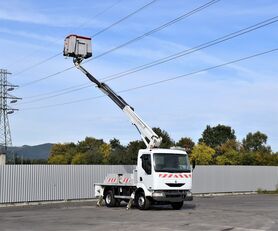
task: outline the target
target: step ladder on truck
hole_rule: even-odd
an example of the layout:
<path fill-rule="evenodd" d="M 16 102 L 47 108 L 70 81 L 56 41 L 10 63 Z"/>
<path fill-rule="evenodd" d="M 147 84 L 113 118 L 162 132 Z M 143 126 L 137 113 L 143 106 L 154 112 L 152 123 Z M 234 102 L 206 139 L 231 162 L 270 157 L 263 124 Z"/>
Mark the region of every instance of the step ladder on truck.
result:
<path fill-rule="evenodd" d="M 100 82 L 83 67 L 81 65 L 82 60 L 92 57 L 91 38 L 77 35 L 70 35 L 65 38 L 63 55 L 69 57 L 73 57 L 74 65 L 80 70 L 104 93 L 124 112 L 132 123 L 137 129 L 146 145 L 146 149 L 142 149 L 138 151 L 137 165 L 132 174 L 108 174 L 103 183 L 95 183 L 95 195 L 98 199 L 98 206 L 104 200 L 107 207 L 112 207 L 119 206 L 122 200 L 128 202 L 127 209 L 133 204 L 142 210 L 146 210 L 153 204 L 170 204 L 175 209 L 181 209 L 184 201 L 190 201 L 194 199 L 191 192 L 192 186 L 192 174 L 195 164 L 194 162 L 191 168 L 188 156 L 185 150 L 175 147 L 169 149 L 159 148 L 162 140 L 135 112 L 133 108 L 122 98 L 113 91 L 107 84 Z"/>

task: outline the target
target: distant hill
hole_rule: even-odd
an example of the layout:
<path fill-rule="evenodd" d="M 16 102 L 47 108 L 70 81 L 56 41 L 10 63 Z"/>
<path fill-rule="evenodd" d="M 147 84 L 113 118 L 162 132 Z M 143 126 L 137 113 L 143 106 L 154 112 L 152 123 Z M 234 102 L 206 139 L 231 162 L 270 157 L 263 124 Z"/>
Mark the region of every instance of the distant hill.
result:
<path fill-rule="evenodd" d="M 42 144 L 33 146 L 26 145 L 19 147 L 9 147 L 8 150 L 8 158 L 13 158 L 13 155 L 15 155 L 19 157 L 23 157 L 25 159 L 43 159 L 47 160 L 49 156 L 50 151 L 53 144 L 49 143 L 44 143 L 46 144 Z"/>

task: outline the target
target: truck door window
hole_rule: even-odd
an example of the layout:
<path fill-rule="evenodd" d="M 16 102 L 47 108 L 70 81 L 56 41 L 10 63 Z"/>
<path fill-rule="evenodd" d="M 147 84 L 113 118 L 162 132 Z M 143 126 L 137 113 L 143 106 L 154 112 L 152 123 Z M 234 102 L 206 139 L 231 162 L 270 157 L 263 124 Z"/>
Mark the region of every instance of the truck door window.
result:
<path fill-rule="evenodd" d="M 151 173 L 151 155 L 149 154 L 143 154 L 141 157 L 142 163 L 142 167 L 149 176 Z"/>

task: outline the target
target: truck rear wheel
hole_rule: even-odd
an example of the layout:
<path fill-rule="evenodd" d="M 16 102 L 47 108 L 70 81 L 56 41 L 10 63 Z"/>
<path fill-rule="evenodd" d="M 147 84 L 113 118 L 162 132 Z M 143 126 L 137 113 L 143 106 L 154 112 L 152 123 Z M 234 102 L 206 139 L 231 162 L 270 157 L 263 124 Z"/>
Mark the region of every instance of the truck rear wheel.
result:
<path fill-rule="evenodd" d="M 177 202 L 171 203 L 172 208 L 175 210 L 180 210 L 183 206 L 183 201 L 179 202 Z"/>
<path fill-rule="evenodd" d="M 117 203 L 116 198 L 115 200 L 114 195 L 112 190 L 108 190 L 105 194 L 104 198 L 106 206 L 109 207 L 115 207 Z"/>
<path fill-rule="evenodd" d="M 145 210 L 149 209 L 150 205 L 151 204 L 149 199 L 146 196 L 145 198 L 145 194 L 143 192 L 139 192 L 136 197 L 136 203 L 137 207 L 141 210 Z"/>

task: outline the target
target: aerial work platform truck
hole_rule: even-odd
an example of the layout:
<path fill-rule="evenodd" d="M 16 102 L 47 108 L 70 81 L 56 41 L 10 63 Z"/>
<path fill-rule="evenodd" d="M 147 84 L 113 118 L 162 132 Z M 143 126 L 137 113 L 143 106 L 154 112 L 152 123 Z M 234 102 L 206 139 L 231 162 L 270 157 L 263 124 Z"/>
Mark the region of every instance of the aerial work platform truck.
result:
<path fill-rule="evenodd" d="M 146 210 L 153 204 L 170 204 L 173 209 L 181 209 L 183 205 L 184 201 L 190 201 L 194 199 L 191 192 L 192 186 L 192 173 L 195 164 L 191 167 L 188 156 L 185 150 L 175 147 L 168 149 L 159 148 L 162 140 L 135 112 L 133 108 L 122 98 L 109 87 L 106 83 L 100 82 L 83 67 L 81 65 L 82 60 L 92 57 L 91 38 L 77 35 L 70 35 L 65 38 L 63 55 L 69 57 L 73 57 L 74 65 L 80 70 L 104 93 L 125 113 L 131 122 L 137 129 L 146 145 L 146 149 L 140 149 L 138 153 L 137 165 L 132 174 L 120 173 L 108 174 L 103 183 L 95 183 L 95 196 L 99 198 L 98 203 L 100 205 L 104 199 L 106 206 L 111 207 L 119 206 L 122 200 L 128 202 L 127 209 L 133 204 L 141 210 Z"/>

